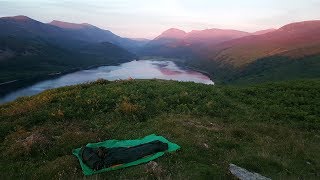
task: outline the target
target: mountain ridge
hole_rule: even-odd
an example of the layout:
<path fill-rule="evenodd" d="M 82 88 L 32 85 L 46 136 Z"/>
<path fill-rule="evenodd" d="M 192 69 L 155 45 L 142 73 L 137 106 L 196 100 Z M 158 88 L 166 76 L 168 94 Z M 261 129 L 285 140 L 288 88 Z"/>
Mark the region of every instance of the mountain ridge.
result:
<path fill-rule="evenodd" d="M 251 33 L 253 35 L 260 35 L 272 32 L 278 30 L 274 28 L 269 28 L 271 29 L 267 29 L 261 30 Z"/>
<path fill-rule="evenodd" d="M 187 33 L 185 31 L 175 28 L 171 28 L 165 31 L 155 38 L 154 39 L 154 40 L 165 39 L 180 39 L 184 38 L 184 37 Z"/>
<path fill-rule="evenodd" d="M 61 28 L 70 29 L 80 29 L 88 27 L 93 27 L 93 25 L 86 23 L 79 23 L 81 24 L 67 22 L 56 20 L 54 20 L 49 23 L 48 24 L 56 26 Z"/>
<path fill-rule="evenodd" d="M 284 54 L 282 55 L 291 56 L 288 52 L 303 48 L 312 48 L 312 53 L 308 53 L 308 51 L 303 51 L 299 56 L 305 56 L 312 55 L 320 53 L 320 21 L 317 20 L 313 21 L 306 21 L 293 23 L 285 25 L 277 30 L 264 34 L 260 35 L 241 37 L 243 38 L 235 39 L 230 41 L 224 42 L 216 46 L 210 48 L 214 50 L 210 58 L 211 59 L 228 63 L 234 64 L 237 66 L 242 66 L 251 62 L 257 59 L 269 56 L 278 55 Z M 240 63 L 239 59 L 243 60 Z M 209 54 L 211 52 L 206 52 Z"/>
<path fill-rule="evenodd" d="M 174 28 L 170 28 L 162 33 L 158 36 L 152 40 L 148 42 L 140 52 L 140 54 L 144 55 L 169 56 L 182 56 L 186 57 L 191 55 L 192 57 L 193 51 L 197 51 L 198 48 L 206 46 L 210 44 L 216 44 L 233 39 L 243 37 L 249 35 L 249 33 L 241 31 L 226 29 L 215 29 L 195 30 L 188 32 L 178 29 Z"/>

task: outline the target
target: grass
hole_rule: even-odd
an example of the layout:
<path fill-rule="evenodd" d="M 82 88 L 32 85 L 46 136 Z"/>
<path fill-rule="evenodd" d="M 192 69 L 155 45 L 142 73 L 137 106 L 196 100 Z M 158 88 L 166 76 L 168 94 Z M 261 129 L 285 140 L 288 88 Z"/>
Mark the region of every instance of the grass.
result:
<path fill-rule="evenodd" d="M 133 139 L 140 138 L 153 133 L 161 135 L 178 144 L 182 147 L 180 151 L 166 155 L 156 160 L 159 166 L 156 170 L 150 170 L 146 165 L 142 165 L 107 173 L 92 176 L 87 178 L 98 179 L 112 178 L 123 179 L 152 178 L 168 179 L 210 179 L 214 178 L 229 179 L 228 164 L 233 163 L 245 168 L 275 179 L 317 179 L 320 175 L 320 108 L 320 80 L 291 81 L 278 83 L 270 83 L 246 87 L 228 86 L 211 86 L 193 83 L 155 80 L 137 80 L 110 82 L 102 80 L 93 83 L 61 88 L 47 91 L 36 96 L 21 98 L 14 102 L 0 106 L 0 124 L 1 148 L 0 179 L 14 179 L 18 178 L 31 179 L 74 179 L 83 178 L 79 163 L 71 153 L 72 149 L 82 146 L 90 142 L 96 142 L 108 139 Z"/>
<path fill-rule="evenodd" d="M 320 64 L 320 56 L 311 56 L 305 57 L 298 59 L 291 59 L 287 57 L 276 56 L 274 57 L 269 57 L 258 60 L 250 64 L 246 67 L 240 71 L 235 74 L 229 79 L 231 83 L 238 84 L 254 84 L 263 82 L 276 81 L 282 81 L 295 79 L 299 78 L 301 79 L 303 78 L 308 79 L 313 78 L 320 77 L 320 70 L 319 72 Z"/>

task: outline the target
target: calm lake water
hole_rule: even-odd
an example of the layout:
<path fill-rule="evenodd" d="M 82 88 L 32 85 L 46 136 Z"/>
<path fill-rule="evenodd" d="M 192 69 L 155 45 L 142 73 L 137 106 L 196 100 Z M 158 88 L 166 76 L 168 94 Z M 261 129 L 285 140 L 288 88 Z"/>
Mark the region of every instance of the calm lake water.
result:
<path fill-rule="evenodd" d="M 162 79 L 167 80 L 188 81 L 193 82 L 213 85 L 214 83 L 209 77 L 205 75 L 195 71 L 182 68 L 178 66 L 172 61 L 162 61 L 142 60 L 137 61 L 133 61 L 116 66 L 104 66 L 97 68 L 88 70 L 84 70 L 64 75 L 56 79 L 46 80 L 13 92 L 8 94 L 2 98 L 0 98 L 0 104 L 12 101 L 18 98 L 18 97 L 34 95 L 46 90 L 60 87 L 65 86 L 72 85 L 94 81 L 101 78 L 109 80 L 122 80 L 131 78 L 136 79 Z"/>

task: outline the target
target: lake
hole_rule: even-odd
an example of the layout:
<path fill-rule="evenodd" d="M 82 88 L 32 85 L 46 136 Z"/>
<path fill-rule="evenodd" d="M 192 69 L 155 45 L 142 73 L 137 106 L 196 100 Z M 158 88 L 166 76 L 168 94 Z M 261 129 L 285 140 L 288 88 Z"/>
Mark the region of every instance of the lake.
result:
<path fill-rule="evenodd" d="M 140 60 L 121 64 L 117 66 L 102 66 L 94 69 L 84 70 L 64 75 L 57 78 L 43 81 L 39 82 L 35 84 L 10 93 L 1 98 L 0 99 L 0 104 L 12 101 L 19 97 L 26 96 L 30 96 L 38 94 L 46 90 L 66 86 L 84 83 L 94 81 L 102 78 L 109 80 L 123 80 L 132 78 L 133 79 L 156 79 L 173 80 L 180 81 L 201 83 L 211 85 L 215 84 L 209 77 L 203 74 L 196 71 L 180 67 L 172 61 L 162 61 L 144 60 Z"/>

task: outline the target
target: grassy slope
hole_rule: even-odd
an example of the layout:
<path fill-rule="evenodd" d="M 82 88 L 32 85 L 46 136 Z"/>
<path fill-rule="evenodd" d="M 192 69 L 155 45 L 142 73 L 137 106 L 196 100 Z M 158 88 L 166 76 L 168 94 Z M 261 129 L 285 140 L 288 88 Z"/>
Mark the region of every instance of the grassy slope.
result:
<path fill-rule="evenodd" d="M 248 87 L 210 86 L 192 83 L 186 83 L 169 81 L 149 80 L 109 82 L 103 80 L 94 83 L 62 88 L 47 91 L 37 96 L 26 98 L 21 98 L 15 102 L 0 106 L 1 149 L 0 176 L 8 178 L 50 178 L 68 177 L 79 178 L 83 177 L 80 167 L 75 157 L 71 155 L 72 149 L 84 145 L 89 142 L 95 142 L 107 139 L 135 139 L 154 133 L 165 136 L 170 140 L 182 146 L 181 151 L 167 155 L 156 160 L 160 166 L 156 171 L 150 171 L 143 165 L 94 176 L 93 178 L 117 178 L 164 177 L 185 179 L 221 177 L 230 177 L 227 170 L 228 163 L 234 163 L 243 167 L 273 178 L 315 178 L 320 176 L 320 135 L 320 81 L 316 80 L 273 83 Z"/>
<path fill-rule="evenodd" d="M 273 81 L 282 81 L 300 79 L 320 78 L 320 55 L 315 55 L 313 56 L 309 56 L 293 59 L 289 57 L 279 56 L 272 56 L 256 60 L 256 61 L 241 68 L 237 68 L 231 65 L 227 64 L 222 64 L 218 62 L 205 60 L 198 60 L 189 61 L 189 65 L 206 71 L 214 77 L 216 83 L 221 84 L 252 84 L 268 82 Z"/>
<path fill-rule="evenodd" d="M 311 56 L 298 59 L 291 59 L 287 57 L 276 56 L 274 57 L 270 57 L 258 60 L 255 62 L 242 69 L 231 77 L 230 80 L 233 83 L 242 84 L 267 82 L 270 81 L 276 81 L 296 79 L 300 79 L 319 78 L 320 76 L 320 55 L 316 56 Z"/>

